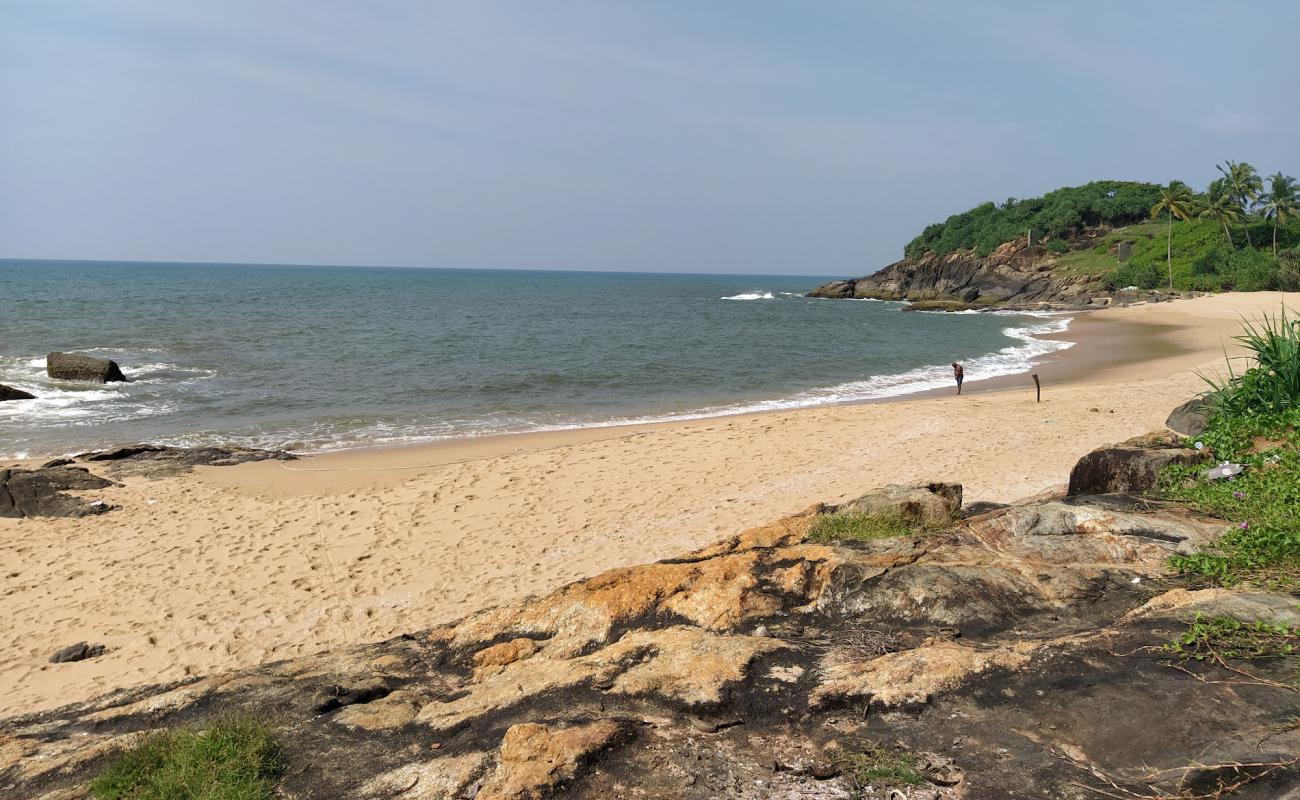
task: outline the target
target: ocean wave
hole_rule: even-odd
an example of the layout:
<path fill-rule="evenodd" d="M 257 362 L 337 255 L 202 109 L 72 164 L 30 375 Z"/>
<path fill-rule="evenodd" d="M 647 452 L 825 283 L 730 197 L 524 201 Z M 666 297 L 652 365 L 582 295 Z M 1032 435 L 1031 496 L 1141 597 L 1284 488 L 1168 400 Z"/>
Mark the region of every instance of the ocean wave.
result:
<path fill-rule="evenodd" d="M 756 412 L 785 410 L 896 397 L 954 385 L 949 364 L 928 365 L 897 373 L 876 375 L 763 400 L 704 406 L 677 412 L 592 419 L 537 418 L 524 414 L 487 414 L 470 419 L 337 417 L 284 420 L 224 430 L 212 429 L 160 435 L 155 440 L 166 445 L 193 446 L 218 444 L 284 448 L 300 452 L 321 452 L 517 433 L 612 427 L 639 424 L 693 420 Z M 0 421 L 20 423 L 31 431 L 62 426 L 91 427 L 105 423 L 185 412 L 211 391 L 198 382 L 217 374 L 210 370 L 175 364 L 164 355 L 136 362 L 123 353 L 124 369 L 138 378 L 132 382 L 82 386 L 49 380 L 44 373 L 44 357 L 0 357 L 0 377 L 6 383 L 38 395 L 37 399 L 0 403 Z M 1072 343 L 1043 337 L 1067 330 L 1073 317 L 1061 312 L 1005 313 L 1017 319 L 1001 331 L 1011 341 L 1002 349 L 964 361 L 967 383 L 1031 371 L 1037 358 L 1072 347 Z M 31 450 L 24 441 L 15 439 L 0 457 L 17 458 Z M 768 299 L 771 292 L 750 292 L 730 299 Z M 86 442 L 86 450 L 103 442 Z"/>
<path fill-rule="evenodd" d="M 775 299 L 773 294 L 770 291 L 766 292 L 761 292 L 755 291 L 719 298 L 723 300 L 766 300 Z"/>

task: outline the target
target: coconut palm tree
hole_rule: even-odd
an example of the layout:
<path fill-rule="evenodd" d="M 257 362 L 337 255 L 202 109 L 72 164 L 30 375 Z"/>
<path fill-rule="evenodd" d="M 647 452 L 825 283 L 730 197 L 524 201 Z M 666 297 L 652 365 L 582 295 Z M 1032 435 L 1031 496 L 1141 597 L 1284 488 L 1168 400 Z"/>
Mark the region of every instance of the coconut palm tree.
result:
<path fill-rule="evenodd" d="M 1162 192 L 1161 198 L 1150 210 L 1150 219 L 1155 219 L 1163 213 L 1168 215 L 1167 252 L 1167 263 L 1169 274 L 1169 289 L 1173 290 L 1172 263 L 1172 223 L 1175 216 L 1186 221 L 1190 216 L 1195 198 L 1191 189 L 1184 182 L 1173 180 Z"/>
<path fill-rule="evenodd" d="M 1294 179 L 1279 172 L 1270 177 L 1270 187 L 1268 192 L 1261 195 L 1257 203 L 1265 219 L 1273 219 L 1273 256 L 1277 257 L 1277 230 L 1279 223 L 1285 225 L 1289 218 L 1300 215 L 1300 196 Z"/>
<path fill-rule="evenodd" d="M 1262 191 L 1262 182 L 1255 168 L 1247 162 L 1234 162 L 1229 160 L 1222 165 L 1215 166 L 1224 176 L 1228 192 L 1235 200 L 1243 213 L 1247 213 L 1251 203 L 1258 199 Z M 1243 220 L 1243 229 L 1245 230 L 1248 246 L 1253 246 L 1248 229 Z"/>
<path fill-rule="evenodd" d="M 1197 217 L 1203 219 L 1213 219 L 1222 225 L 1230 250 L 1234 247 L 1229 228 L 1229 223 L 1236 223 L 1240 218 L 1240 210 L 1235 201 L 1227 191 L 1225 179 L 1216 179 L 1209 184 L 1205 193 L 1202 208 Z"/>

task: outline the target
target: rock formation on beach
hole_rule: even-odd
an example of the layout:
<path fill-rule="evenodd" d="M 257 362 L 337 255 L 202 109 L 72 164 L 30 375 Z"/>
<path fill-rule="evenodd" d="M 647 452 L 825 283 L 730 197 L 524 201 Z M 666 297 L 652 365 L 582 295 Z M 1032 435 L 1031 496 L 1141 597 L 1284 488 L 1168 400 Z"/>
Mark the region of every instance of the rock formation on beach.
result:
<path fill-rule="evenodd" d="M 291 460 L 296 457 L 284 451 L 216 447 L 184 448 L 142 444 L 83 454 L 74 458 L 53 459 L 36 469 L 13 468 L 0 470 L 0 517 L 77 517 L 103 513 L 114 508 L 100 500 L 87 500 L 67 493 L 101 489 L 116 485 L 113 481 L 92 473 L 87 467 L 76 465 L 89 463 L 114 478 L 141 476 L 156 479 L 190 472 L 196 466 L 227 466 L 259 460 Z"/>
<path fill-rule="evenodd" d="M 35 399 L 35 396 L 27 392 L 0 383 L 0 402 L 16 400 Z"/>
<path fill-rule="evenodd" d="M 1004 244 L 982 259 L 970 251 L 958 251 L 941 256 L 929 253 L 915 259 L 903 258 L 866 277 L 829 282 L 809 292 L 808 296 L 832 299 L 869 299 L 909 301 L 917 304 L 917 310 L 959 310 L 967 308 L 1034 308 L 1089 309 L 1120 303 L 1165 299 L 1161 292 L 1111 291 L 1100 275 L 1056 272 L 1057 256 L 1037 245 L 1030 246 L 1024 237 Z"/>
<path fill-rule="evenodd" d="M 670 560 L 613 570 L 513 605 L 487 609 L 455 622 L 372 644 L 167 685 L 117 691 L 93 701 L 0 722 L 0 797 L 72 798 L 116 752 L 154 731 L 205 722 L 220 714 L 248 713 L 276 728 L 287 761 L 276 788 L 283 798 L 537 799 L 898 798 L 1001 800 L 1007 798 L 1160 797 L 1240 780 L 1239 798 L 1278 798 L 1300 786 L 1300 696 L 1285 680 L 1286 662 L 1265 663 L 1253 681 L 1209 663 L 1170 664 L 1160 651 L 1197 613 L 1300 624 L 1294 597 L 1279 593 L 1196 588 L 1167 574 L 1167 557 L 1192 552 L 1224 531 L 1227 523 L 1127 492 L 1040 497 L 1002 507 L 960 508 L 960 486 L 936 483 L 876 490 L 838 508 L 821 505 Z M 1176 450 L 1168 440 L 1144 439 L 1089 455 L 1093 484 L 1109 487 L 1145 474 L 1128 467 Z M 813 531 L 825 515 L 842 511 L 916 523 L 914 533 L 886 538 L 827 540 Z M 876 787 L 884 773 L 906 776 L 894 795 Z M 1129 478 L 1100 475 L 1117 463 Z"/>
<path fill-rule="evenodd" d="M 49 377 L 59 380 L 78 381 L 101 383 L 126 381 L 127 379 L 115 361 L 71 353 L 53 352 L 47 355 L 47 373 Z"/>

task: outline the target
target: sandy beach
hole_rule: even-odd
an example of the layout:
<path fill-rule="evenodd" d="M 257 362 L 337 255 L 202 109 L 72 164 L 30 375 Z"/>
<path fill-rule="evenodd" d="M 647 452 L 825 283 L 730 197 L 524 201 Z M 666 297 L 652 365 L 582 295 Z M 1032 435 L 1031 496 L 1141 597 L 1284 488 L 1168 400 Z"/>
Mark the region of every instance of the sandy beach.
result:
<path fill-rule="evenodd" d="M 87 519 L 0 519 L 0 590 L 7 624 L 0 640 L 0 716 L 52 708 L 121 687 L 168 681 L 415 631 L 613 567 L 672 556 L 817 502 L 846 500 L 874 486 L 925 479 L 961 482 L 971 500 L 1011 500 L 1063 484 L 1074 460 L 1092 448 L 1161 427 L 1170 409 L 1205 388 L 1197 372 L 1219 369 L 1244 316 L 1300 305 L 1300 295 L 1227 294 L 1080 314 L 1061 337 L 1077 344 L 1039 364 L 1044 399 L 1037 405 L 1028 375 L 968 383 L 964 397 L 938 392 L 896 401 L 708 419 L 682 423 L 537 434 L 315 456 L 288 463 L 262 462 L 153 481 L 137 478 L 95 495 L 121 508 Z M 75 664 L 48 664 L 51 652 L 81 639 L 109 646 L 108 654 Z"/>

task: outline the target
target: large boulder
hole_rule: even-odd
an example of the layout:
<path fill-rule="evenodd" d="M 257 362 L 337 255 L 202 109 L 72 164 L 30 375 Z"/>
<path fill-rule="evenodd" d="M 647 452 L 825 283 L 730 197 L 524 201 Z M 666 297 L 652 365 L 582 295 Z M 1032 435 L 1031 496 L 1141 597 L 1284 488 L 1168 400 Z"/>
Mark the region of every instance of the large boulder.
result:
<path fill-rule="evenodd" d="M 961 508 L 962 488 L 960 484 L 934 482 L 906 485 L 891 485 L 873 490 L 841 506 L 839 510 L 857 511 L 875 516 L 891 517 L 925 526 L 942 526 L 952 521 Z"/>
<path fill-rule="evenodd" d="M 79 517 L 102 513 L 111 508 L 103 502 L 89 502 L 64 492 L 71 491 L 100 489 L 115 485 L 110 481 L 92 474 L 83 468 L 59 466 L 34 470 L 16 468 L 0 470 L 0 517 L 34 517 L 38 516 Z"/>
<path fill-rule="evenodd" d="M 35 399 L 35 396 L 29 393 L 6 385 L 0 384 L 0 402 L 14 400 Z"/>
<path fill-rule="evenodd" d="M 1204 397 L 1197 397 L 1182 404 L 1172 411 L 1166 421 L 1166 427 L 1178 433 L 1191 437 L 1200 436 L 1206 429 L 1211 410 L 1211 406 Z"/>
<path fill-rule="evenodd" d="M 1192 465 L 1205 460 L 1207 454 L 1180 446 L 1175 436 L 1143 436 L 1117 445 L 1100 448 L 1089 453 L 1079 460 L 1071 470 L 1067 496 L 1119 493 L 1137 493 L 1149 490 L 1156 486 L 1160 470 L 1171 465 Z"/>
<path fill-rule="evenodd" d="M 96 382 L 94 383 L 122 382 L 127 380 L 117 363 L 111 360 L 95 358 L 83 355 L 58 352 L 52 352 L 47 357 L 47 374 L 52 378 L 60 380 Z"/>

